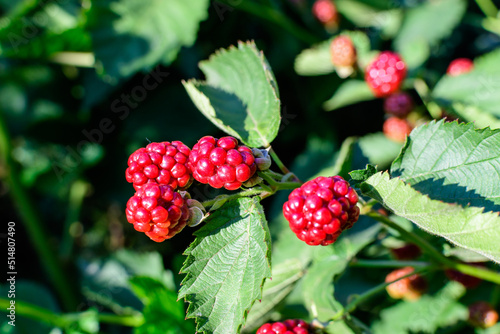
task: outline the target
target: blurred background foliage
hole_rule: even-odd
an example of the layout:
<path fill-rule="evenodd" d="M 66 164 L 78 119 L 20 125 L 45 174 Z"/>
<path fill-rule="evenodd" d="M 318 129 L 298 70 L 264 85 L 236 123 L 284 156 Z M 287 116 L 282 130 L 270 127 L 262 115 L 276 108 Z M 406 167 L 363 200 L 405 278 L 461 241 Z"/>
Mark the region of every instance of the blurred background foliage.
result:
<path fill-rule="evenodd" d="M 183 260 L 182 252 L 193 239 L 189 229 L 167 242 L 156 244 L 129 226 L 124 215 L 125 204 L 134 191 L 124 178 L 128 155 L 150 141 L 180 140 L 191 147 L 203 135 L 222 136 L 221 132 L 198 112 L 182 86 L 181 81 L 202 76 L 197 64 L 218 49 L 246 40 L 254 40 L 267 58 L 277 79 L 282 105 L 282 128 L 273 146 L 286 163 L 306 167 L 314 162 L 332 161 L 342 142 L 349 136 L 361 137 L 352 166 L 362 168 L 368 161 L 387 169 L 402 145 L 389 141 L 381 133 L 384 116 L 381 99 L 372 99 L 325 113 L 322 105 L 343 82 L 336 74 L 311 77 L 297 75 L 294 69 L 295 58 L 303 50 L 344 30 L 361 30 L 367 34 L 373 50 L 398 49 L 411 57 L 413 74 L 435 83 L 444 73 L 450 61 L 459 57 L 475 58 L 500 46 L 498 18 L 486 18 L 478 1 L 457 1 L 457 12 L 428 19 L 420 9 L 419 17 L 407 16 L 433 0 L 337 0 L 341 17 L 338 31 L 327 31 L 311 14 L 312 0 L 141 1 L 137 0 L 0 0 L 0 114 L 2 158 L 0 168 L 1 217 L 16 222 L 18 297 L 55 311 L 88 312 L 86 320 L 67 331 L 94 333 L 99 329 L 97 311 L 131 314 L 145 306 L 155 308 L 150 317 L 171 313 L 143 288 L 154 286 L 167 295 L 160 297 L 181 310 L 179 320 L 184 318 L 182 308 L 168 292 L 176 290 L 181 278 L 178 273 Z M 29 322 L 15 328 L 6 325 L 3 318 L 0 333 L 49 333 L 52 326 Z M 413 42 L 426 34 L 433 34 L 433 20 L 454 21 L 435 38 L 429 37 L 425 46 Z M 117 325 L 101 325 L 100 331 L 123 334 L 124 328 Z M 200 188 L 197 196 L 212 196 L 208 188 Z M 161 334 L 175 330 L 175 324 L 166 324 Z M 159 329 L 141 327 L 144 333 L 160 333 Z M 188 321 L 182 331 L 189 333 L 192 324 Z M 67 286 L 62 290 L 60 275 L 53 270 L 58 270 Z M 264 205 L 269 207 L 274 200 L 265 200 Z M 61 291 L 70 291 L 66 298 Z"/>

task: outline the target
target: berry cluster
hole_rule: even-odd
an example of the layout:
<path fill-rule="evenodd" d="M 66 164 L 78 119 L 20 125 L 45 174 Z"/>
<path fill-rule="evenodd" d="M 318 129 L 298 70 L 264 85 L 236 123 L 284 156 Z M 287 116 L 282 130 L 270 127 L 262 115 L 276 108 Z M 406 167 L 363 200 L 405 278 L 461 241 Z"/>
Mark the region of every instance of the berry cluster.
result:
<path fill-rule="evenodd" d="M 254 175 L 257 169 L 256 159 L 262 169 L 270 166 L 265 157 L 256 158 L 250 148 L 239 144 L 234 137 L 224 137 L 218 140 L 208 136 L 200 139 L 192 150 L 180 141 L 152 143 L 133 152 L 128 160 L 128 167 L 125 173 L 126 180 L 133 185 L 136 192 L 128 201 L 126 209 L 126 214 L 128 222 L 132 223 L 137 231 L 143 232 L 154 241 L 161 242 L 172 237 L 181 231 L 188 223 L 191 218 L 187 200 L 190 196 L 185 191 L 183 196 L 179 191 L 187 189 L 195 179 L 216 188 L 224 187 L 229 190 L 237 189 Z"/>
<path fill-rule="evenodd" d="M 335 176 L 331 177 L 319 177 L 305 183 L 299 188 L 293 190 L 288 199 L 283 206 L 283 212 L 285 217 L 288 221 L 290 227 L 300 240 L 304 241 L 309 245 L 329 245 L 336 241 L 341 232 L 352 227 L 353 223 L 356 222 L 359 216 L 359 209 L 357 206 L 358 196 L 355 190 L 340 176 Z"/>
<path fill-rule="evenodd" d="M 425 279 L 418 274 L 409 275 L 414 272 L 414 267 L 404 267 L 393 271 L 386 276 L 385 282 L 388 283 L 393 282 L 386 287 L 386 290 L 391 297 L 395 299 L 415 300 L 419 298 L 427 289 L 427 283 Z M 403 278 L 401 278 L 408 275 L 410 276 Z"/>
<path fill-rule="evenodd" d="M 254 155 L 249 147 L 242 145 L 238 145 L 238 141 L 232 137 L 223 137 L 219 139 L 209 136 L 205 136 L 198 141 L 194 146 L 189 157 L 189 165 L 193 173 L 193 177 L 201 183 L 210 185 L 215 188 L 224 188 L 228 190 L 233 190 L 237 189 L 254 175 L 257 169 Z"/>
<path fill-rule="evenodd" d="M 480 328 L 488 328 L 494 326 L 498 321 L 499 316 L 496 310 L 488 303 L 483 301 L 480 301 L 469 305 L 468 309 L 469 313 L 468 321 L 472 326 Z"/>
<path fill-rule="evenodd" d="M 323 24 L 324 27 L 330 30 L 336 28 L 339 22 L 339 17 L 338 12 L 336 6 L 332 0 L 316 0 L 313 5 L 312 12 L 314 16 L 319 22 Z"/>
<path fill-rule="evenodd" d="M 184 198 L 169 185 L 160 185 L 155 182 L 150 182 L 139 188 L 135 195 L 130 198 L 127 204 L 126 212 L 127 220 L 132 223 L 137 231 L 143 232 L 154 241 L 161 242 L 172 237 L 181 231 L 186 225 L 189 219 L 189 210 Z"/>
<path fill-rule="evenodd" d="M 373 92 L 376 97 L 386 97 L 399 90 L 406 75 L 407 71 L 405 62 L 401 59 L 399 55 L 390 51 L 383 51 L 367 66 L 365 73 L 365 80 Z"/>
<path fill-rule="evenodd" d="M 293 319 L 289 319 L 282 322 L 268 323 L 264 324 L 257 330 L 256 334 L 312 334 L 313 332 L 310 328 L 309 324 L 302 320 Z"/>

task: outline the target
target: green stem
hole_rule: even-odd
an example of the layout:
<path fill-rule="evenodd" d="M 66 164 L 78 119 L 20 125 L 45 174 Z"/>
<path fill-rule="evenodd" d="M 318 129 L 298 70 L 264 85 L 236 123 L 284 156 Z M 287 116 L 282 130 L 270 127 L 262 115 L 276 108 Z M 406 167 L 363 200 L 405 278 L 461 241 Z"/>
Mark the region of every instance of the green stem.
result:
<path fill-rule="evenodd" d="M 498 14 L 498 10 L 495 5 L 491 0 L 476 0 L 476 2 L 479 7 L 483 12 L 486 16 L 496 18 L 497 14 Z"/>
<path fill-rule="evenodd" d="M 482 268 L 454 261 L 446 257 L 425 240 L 419 236 L 406 230 L 395 222 L 373 210 L 366 213 L 366 215 L 399 232 L 402 238 L 418 246 L 436 262 L 441 264 L 446 267 L 457 270 L 465 274 L 486 280 L 500 285 L 500 274 L 487 269 Z"/>
<path fill-rule="evenodd" d="M 430 98 L 430 90 L 427 84 L 423 79 L 418 78 L 414 80 L 413 84 L 416 91 L 418 93 L 429 113 L 434 119 L 440 119 L 442 116 L 442 111 L 440 107 L 434 102 Z"/>
<path fill-rule="evenodd" d="M 88 189 L 88 184 L 81 180 L 77 180 L 72 184 L 69 195 L 69 200 L 68 209 L 65 222 L 62 243 L 61 241 L 60 254 L 61 258 L 66 259 L 70 258 L 73 247 L 74 239 L 70 231 L 73 223 L 77 222 L 80 215 L 83 200 Z"/>
<path fill-rule="evenodd" d="M 6 181 L 9 187 L 11 196 L 18 207 L 18 211 L 21 217 L 30 241 L 41 261 L 41 266 L 46 272 L 65 307 L 70 310 L 76 308 L 76 304 L 77 298 L 69 283 L 68 276 L 64 271 L 49 241 L 49 237 L 44 228 L 44 223 L 41 221 L 40 216 L 26 190 L 23 186 L 19 173 L 19 169 L 15 164 L 12 158 L 11 151 L 11 141 L 7 127 L 2 113 L 0 111 L 0 150 L 6 166 L 6 172 L 7 176 Z"/>
<path fill-rule="evenodd" d="M 274 9 L 257 3 L 253 1 L 241 0 L 235 4 L 231 3 L 235 1 L 225 0 L 220 0 L 218 1 L 232 8 L 235 8 L 266 20 L 280 26 L 298 39 L 308 44 L 316 43 L 320 41 L 316 36 L 299 26 L 292 20 L 282 13 Z"/>
<path fill-rule="evenodd" d="M 255 187 L 257 188 L 253 188 L 246 190 L 244 190 L 234 194 L 230 195 L 223 195 L 223 197 L 218 196 L 210 200 L 204 201 L 200 203 L 206 208 L 208 208 L 212 206 L 218 201 L 222 199 L 224 199 L 227 201 L 235 199 L 244 197 L 248 197 L 258 195 L 264 195 L 267 193 L 264 189 L 260 187 Z"/>
<path fill-rule="evenodd" d="M 271 146 L 269 153 L 276 164 L 279 168 L 283 174 L 291 174 L 296 182 L 301 182 L 299 178 L 286 167 L 277 154 Z"/>
<path fill-rule="evenodd" d="M 364 302 L 372 297 L 377 294 L 385 290 L 387 286 L 391 284 L 400 280 L 416 274 L 420 274 L 429 271 L 435 268 L 431 266 L 427 266 L 416 270 L 415 270 L 407 275 L 401 277 L 393 281 L 385 283 L 380 284 L 360 295 L 349 303 L 343 309 L 339 311 L 334 315 L 330 321 L 335 321 L 343 317 L 346 313 L 350 313 L 354 311 L 358 305 Z"/>
<path fill-rule="evenodd" d="M 44 308 L 28 303 L 21 301 L 15 301 L 15 311 L 17 316 L 23 316 L 49 324 L 60 328 L 64 328 L 75 322 L 89 313 L 87 312 L 60 314 Z M 113 324 L 131 327 L 140 327 L 144 322 L 144 316 L 138 312 L 136 314 L 130 315 L 119 315 L 108 313 L 102 313 L 97 315 L 98 321 L 102 323 Z M 0 309 L 4 312 L 9 313 L 10 301 L 6 299 L 0 298 Z"/>
<path fill-rule="evenodd" d="M 427 267 L 431 265 L 429 262 L 415 261 L 403 261 L 381 260 L 362 260 L 354 258 L 349 265 L 352 267 L 376 268 L 398 268 L 410 266 L 413 267 Z"/>

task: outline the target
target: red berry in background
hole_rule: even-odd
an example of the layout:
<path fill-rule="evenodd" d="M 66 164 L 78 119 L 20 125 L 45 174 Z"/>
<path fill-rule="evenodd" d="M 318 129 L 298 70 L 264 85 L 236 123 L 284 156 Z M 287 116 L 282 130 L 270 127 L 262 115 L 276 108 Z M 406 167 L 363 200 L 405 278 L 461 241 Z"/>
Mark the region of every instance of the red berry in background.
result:
<path fill-rule="evenodd" d="M 482 281 L 481 279 L 473 276 L 468 275 L 456 270 L 452 269 L 446 269 L 445 272 L 446 276 L 451 280 L 456 281 L 462 284 L 465 288 L 470 289 L 472 289 L 478 286 Z M 467 264 L 479 267 L 483 267 L 485 263 L 469 263 Z"/>
<path fill-rule="evenodd" d="M 427 283 L 425 279 L 421 276 L 419 274 L 415 274 L 401 279 L 400 278 L 410 274 L 414 272 L 414 267 L 404 267 L 393 271 L 386 276 L 385 282 L 387 283 L 392 282 L 398 279 L 399 280 L 387 286 L 386 290 L 391 297 L 395 299 L 417 300 L 426 290 L 427 288 Z"/>
<path fill-rule="evenodd" d="M 300 240 L 304 241 L 309 245 L 321 245 L 325 246 L 333 243 L 338 237 L 343 230 L 350 228 L 357 220 L 359 216 L 359 209 L 356 205 L 358 200 L 358 196 L 355 190 L 349 186 L 349 183 L 339 176 L 331 177 L 318 177 L 305 183 L 299 188 L 293 190 L 288 199 L 283 206 L 283 213 L 288 222 L 290 227 Z"/>
<path fill-rule="evenodd" d="M 236 190 L 245 182 L 249 180 L 255 173 L 257 169 L 254 156 L 251 149 L 243 145 L 238 145 L 238 141 L 236 138 L 229 136 L 218 139 L 210 136 L 205 136 L 198 141 L 194 146 L 189 157 L 189 164 L 193 174 L 194 179 L 204 184 L 208 184 L 215 188 L 224 188 L 228 190 Z"/>
<path fill-rule="evenodd" d="M 494 326 L 498 321 L 499 316 L 496 310 L 488 303 L 484 301 L 480 301 L 473 304 L 469 305 L 468 309 L 469 311 L 469 315 L 468 319 L 469 323 L 475 327 L 484 328 L 488 328 Z"/>
<path fill-rule="evenodd" d="M 404 117 L 408 115 L 412 110 L 414 106 L 413 99 L 408 93 L 404 92 L 397 92 L 387 97 L 384 101 L 384 111 L 389 114 L 399 117 Z"/>
<path fill-rule="evenodd" d="M 157 242 L 161 242 L 172 237 L 181 231 L 186 225 L 190 217 L 189 209 L 184 198 L 169 185 L 160 185 L 152 181 L 140 187 L 140 188 L 133 197 L 131 197 L 127 203 L 126 212 L 126 216 L 129 223 L 133 224 L 135 229 L 140 232 L 144 232 L 150 239 Z"/>
<path fill-rule="evenodd" d="M 159 143 L 155 142 L 148 144 L 145 148 L 141 148 L 135 151 L 128 159 L 128 167 L 125 174 L 128 182 L 133 183 L 135 189 L 138 190 L 143 185 L 152 180 L 163 185 L 169 185 L 174 189 L 188 187 L 192 181 L 191 172 L 188 167 L 188 159 L 191 149 L 179 141 L 163 142 Z"/>
<path fill-rule="evenodd" d="M 330 48 L 331 60 L 333 65 L 341 67 L 350 67 L 355 64 L 357 59 L 357 55 L 355 47 L 351 39 L 347 36 L 342 35 L 335 38 L 331 43 Z"/>
<path fill-rule="evenodd" d="M 314 333 L 310 328 L 309 324 L 302 320 L 298 319 L 290 319 L 282 322 L 268 323 L 264 324 L 257 330 L 256 334 L 310 334 Z"/>
<path fill-rule="evenodd" d="M 338 24 L 339 18 L 337 9 L 333 1 L 329 0 L 316 0 L 313 5 L 312 10 L 314 17 L 326 27 L 336 27 Z"/>
<path fill-rule="evenodd" d="M 446 73 L 451 76 L 456 76 L 469 72 L 473 69 L 473 61 L 467 58 L 460 58 L 453 60 L 449 65 Z"/>
<path fill-rule="evenodd" d="M 376 97 L 386 97 L 398 91 L 407 73 L 406 65 L 399 55 L 390 51 L 383 51 L 367 66 L 365 73 L 365 79 L 368 85 L 371 89 Z"/>
<path fill-rule="evenodd" d="M 390 249 L 391 252 L 396 259 L 401 260 L 411 260 L 417 258 L 421 255 L 421 251 L 419 247 L 417 245 L 413 244 L 407 244 L 403 246 L 398 248 L 394 248 Z"/>
<path fill-rule="evenodd" d="M 400 142 L 404 142 L 406 138 L 411 132 L 413 128 L 409 122 L 405 119 L 401 119 L 393 116 L 385 120 L 383 127 L 383 132 L 386 137 L 394 141 Z"/>

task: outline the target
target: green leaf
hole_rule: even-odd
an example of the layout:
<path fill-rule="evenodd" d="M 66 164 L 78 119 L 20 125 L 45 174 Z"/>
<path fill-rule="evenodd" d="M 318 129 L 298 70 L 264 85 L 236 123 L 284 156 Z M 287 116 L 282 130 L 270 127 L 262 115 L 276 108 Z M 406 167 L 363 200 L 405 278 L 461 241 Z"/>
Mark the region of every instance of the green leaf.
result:
<path fill-rule="evenodd" d="M 156 1 L 149 2 L 146 6 L 141 0 L 104 0 L 93 3 L 87 15 L 88 19 L 87 29 L 91 32 L 93 46 L 100 71 L 112 80 L 132 75 L 138 71 L 149 70 L 160 62 L 166 65 L 170 64 L 176 57 L 182 46 L 190 46 L 195 41 L 199 23 L 207 17 L 208 0 L 193 0 L 188 2 L 180 0 Z"/>
<path fill-rule="evenodd" d="M 372 27 L 380 29 L 383 36 L 387 38 L 391 38 L 397 33 L 400 26 L 403 14 L 401 9 L 392 9 L 388 6 L 391 2 L 386 1 L 384 7 L 389 8 L 388 10 L 378 10 L 378 9 L 358 1 L 352 0 L 337 0 L 335 1 L 338 11 L 349 20 L 354 23 L 357 27 L 364 28 Z"/>
<path fill-rule="evenodd" d="M 333 38 L 322 42 L 307 49 L 301 51 L 301 53 L 295 58 L 294 68 L 297 74 L 304 76 L 313 76 L 329 74 L 334 72 L 335 68 L 331 60 L 330 45 Z"/>
<path fill-rule="evenodd" d="M 356 184 L 359 183 L 366 181 L 368 178 L 377 173 L 377 169 L 376 166 L 375 166 L 368 164 L 365 169 L 357 170 L 355 170 L 349 173 L 352 179 Z"/>
<path fill-rule="evenodd" d="M 350 260 L 363 248 L 374 240 L 375 235 L 379 232 L 380 228 L 379 224 L 374 223 L 372 219 L 365 216 L 361 216 L 352 229 L 343 233 L 339 239 L 334 243 L 332 247 L 323 247 L 317 251 L 316 257 L 311 265 L 308 269 L 303 284 L 304 301 L 312 316 L 322 321 L 329 321 L 337 311 L 342 308 L 341 304 L 334 299 L 334 281 L 335 277 L 344 272 Z"/>
<path fill-rule="evenodd" d="M 358 80 L 350 79 L 342 83 L 335 92 L 333 96 L 323 104 L 323 108 L 328 111 L 334 110 L 343 107 L 363 101 L 375 99 L 375 97 L 370 89 L 364 80 Z"/>
<path fill-rule="evenodd" d="M 465 294 L 465 288 L 460 284 L 456 282 L 449 282 L 439 291 L 433 295 L 423 295 L 419 300 L 411 302 L 400 302 L 393 306 L 386 308 L 380 313 L 381 319 L 373 325 L 373 334 L 384 334 L 388 333 L 395 334 L 420 333 L 436 333 L 437 329 L 441 327 L 446 327 L 467 319 L 468 315 L 467 307 L 458 302 L 458 299 Z"/>
<path fill-rule="evenodd" d="M 192 323 L 185 320 L 183 303 L 177 300 L 177 294 L 173 291 L 167 288 L 162 282 L 147 276 L 134 276 L 129 281 L 130 285 L 135 294 L 140 298 L 144 305 L 142 312 L 144 316 L 144 324 L 134 330 L 134 334 L 174 334 L 179 333 L 190 334 L 194 332 L 194 327 Z"/>
<path fill-rule="evenodd" d="M 500 51 L 497 50 L 475 60 L 474 65 L 474 69 L 470 72 L 455 76 L 445 75 L 437 84 L 432 93 L 433 98 L 439 103 L 445 106 L 453 106 L 454 103 L 468 107 L 473 107 L 493 115 L 500 118 L 500 108 L 497 107 L 500 103 L 500 94 L 497 93 L 500 89 L 500 65 Z"/>
<path fill-rule="evenodd" d="M 274 76 L 262 52 L 258 50 L 254 42 L 239 42 L 237 48 L 233 46 L 228 49 L 221 49 L 199 65 L 206 77 L 206 82 L 191 80 L 183 83 L 194 104 L 213 124 L 229 134 L 237 137 L 247 145 L 254 147 L 268 147 L 277 134 L 280 126 L 280 105 L 279 94 Z"/>
<path fill-rule="evenodd" d="M 270 261 L 270 250 L 271 244 L 269 232 L 263 211 L 258 199 L 254 197 L 237 199 L 226 203 L 209 217 L 206 224 L 199 230 L 195 234 L 197 238 L 186 251 L 187 258 L 181 272 L 186 274 L 178 298 L 184 297 L 189 304 L 187 318 L 196 318 L 197 326 L 197 331 L 212 333 L 238 333 L 245 321 L 245 316 L 255 301 L 261 298 L 261 291 L 264 279 L 271 276 Z"/>
<path fill-rule="evenodd" d="M 395 49 L 400 53 L 410 69 L 418 67 L 425 62 L 430 54 L 429 50 L 436 45 L 442 39 L 450 35 L 454 28 L 458 25 L 466 11 L 467 5 L 467 1 L 463 0 L 436 0 L 426 2 L 409 10 L 406 14 L 401 28 L 394 42 Z"/>
<path fill-rule="evenodd" d="M 301 261 L 292 258 L 272 267 L 272 279 L 265 281 L 260 302 L 254 304 L 249 313 L 247 319 L 244 329 L 244 332 L 248 333 L 253 332 L 260 326 L 271 319 L 272 312 L 289 294 L 295 286 L 298 280 L 302 278 L 305 273 L 305 268 Z"/>
<path fill-rule="evenodd" d="M 477 252 L 496 262 L 500 262 L 500 251 L 498 247 L 498 240 L 500 240 L 500 218 L 498 213 L 483 213 L 483 208 L 469 207 L 463 207 L 459 205 L 445 203 L 437 200 L 432 200 L 427 196 L 417 191 L 398 178 L 391 179 L 387 173 L 377 173 L 360 186 L 363 194 L 375 199 L 390 209 L 396 214 L 410 220 L 426 231 L 445 238 L 458 246 Z"/>
<path fill-rule="evenodd" d="M 487 210 L 500 211 L 500 147 L 500 130 L 492 130 L 488 128 L 476 130 L 471 122 L 467 124 L 454 122 L 434 121 L 417 128 L 412 132 L 400 155 L 394 162 L 391 168 L 391 177 L 399 177 L 414 188 L 434 199 L 450 203 L 457 203 L 463 206 L 469 205 L 483 207 Z"/>

